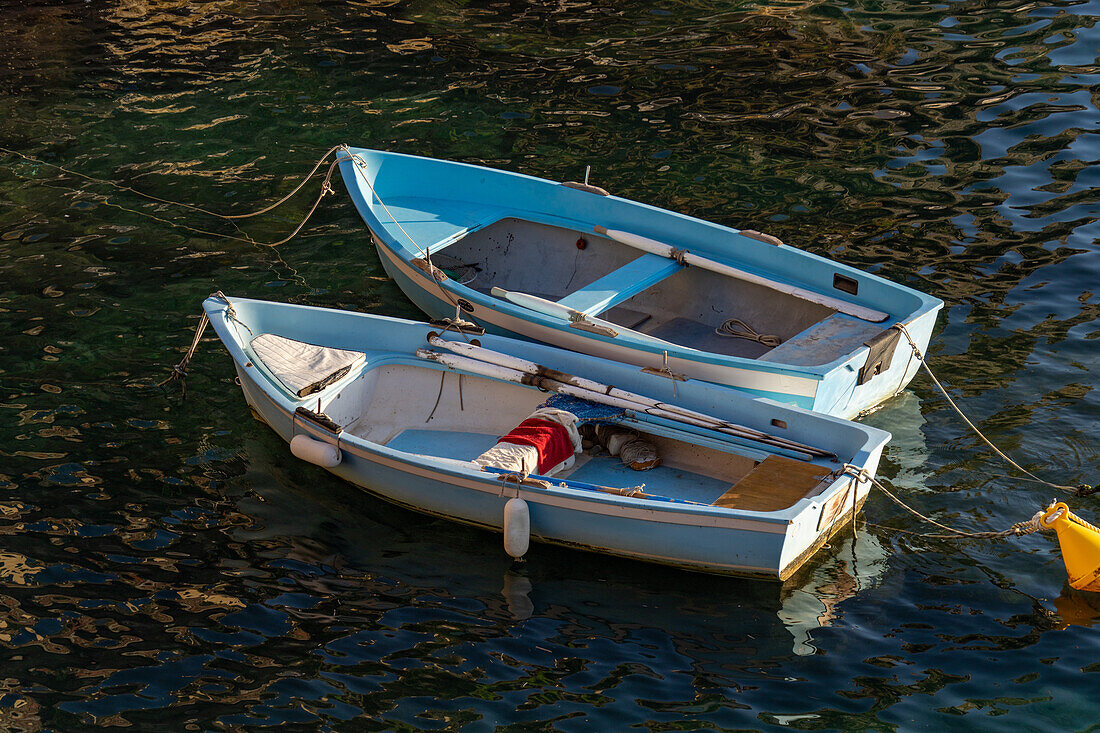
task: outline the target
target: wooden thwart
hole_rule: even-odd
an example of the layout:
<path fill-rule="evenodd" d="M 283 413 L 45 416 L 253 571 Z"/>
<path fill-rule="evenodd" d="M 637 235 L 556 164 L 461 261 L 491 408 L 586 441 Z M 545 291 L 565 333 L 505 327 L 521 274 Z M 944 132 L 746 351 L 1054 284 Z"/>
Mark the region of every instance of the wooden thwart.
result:
<path fill-rule="evenodd" d="M 712 503 L 715 506 L 753 511 L 778 511 L 789 507 L 807 495 L 830 475 L 830 471 L 824 467 L 771 454 Z"/>

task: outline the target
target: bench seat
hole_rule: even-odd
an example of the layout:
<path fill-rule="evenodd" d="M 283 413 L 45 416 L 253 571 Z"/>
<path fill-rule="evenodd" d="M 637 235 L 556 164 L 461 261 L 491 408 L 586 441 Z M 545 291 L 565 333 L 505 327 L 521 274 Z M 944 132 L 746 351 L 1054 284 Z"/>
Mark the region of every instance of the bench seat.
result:
<path fill-rule="evenodd" d="M 557 301 L 561 305 L 569 307 L 591 316 L 597 315 L 630 298 L 680 270 L 683 266 L 674 260 L 654 254 L 647 253 Z"/>
<path fill-rule="evenodd" d="M 776 455 L 770 455 L 713 502 L 714 506 L 744 510 L 769 512 L 786 509 L 813 492 L 830 474 L 829 468 Z"/>
<path fill-rule="evenodd" d="M 800 366 L 815 366 L 829 363 L 840 357 L 851 354 L 867 341 L 883 331 L 884 326 L 839 313 L 835 313 L 790 338 L 760 357 L 760 361 L 785 363 Z"/>

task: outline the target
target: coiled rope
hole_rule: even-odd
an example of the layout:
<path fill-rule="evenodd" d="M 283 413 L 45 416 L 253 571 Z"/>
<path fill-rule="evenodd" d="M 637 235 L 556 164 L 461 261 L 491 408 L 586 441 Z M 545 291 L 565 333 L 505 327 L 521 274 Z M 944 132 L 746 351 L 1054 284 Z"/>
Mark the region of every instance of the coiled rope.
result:
<path fill-rule="evenodd" d="M 724 336 L 754 341 L 773 349 L 783 342 L 778 336 L 773 335 L 761 334 L 741 319 L 731 317 L 715 329 L 716 334 Z"/>
<path fill-rule="evenodd" d="M 906 337 L 913 351 L 913 355 L 921 365 L 950 405 L 960 417 L 973 431 L 976 435 L 1000 457 L 1013 467 L 1025 475 L 1028 480 L 1056 489 L 1072 493 L 1076 496 L 1084 497 L 1100 491 L 1100 487 L 1081 484 L 1077 486 L 1061 485 L 1044 480 L 1021 466 L 989 440 L 981 431 L 962 411 L 932 371 L 920 350 L 904 325 L 899 323 L 895 326 Z"/>

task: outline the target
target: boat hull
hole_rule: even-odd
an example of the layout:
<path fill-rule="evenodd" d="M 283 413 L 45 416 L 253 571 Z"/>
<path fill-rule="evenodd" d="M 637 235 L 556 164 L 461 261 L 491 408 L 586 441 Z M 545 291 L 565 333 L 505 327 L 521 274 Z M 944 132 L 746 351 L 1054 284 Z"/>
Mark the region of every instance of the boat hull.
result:
<path fill-rule="evenodd" d="M 788 578 L 857 512 L 867 496 L 870 484 L 842 476 L 825 491 L 779 512 L 732 511 L 701 504 L 662 502 L 561 487 L 517 485 L 487 473 L 388 448 L 350 434 L 331 432 L 296 414 L 297 407 L 315 408 L 321 400 L 329 411 L 340 407 L 341 382 L 300 400 L 289 397 L 263 375 L 247 350 L 247 340 L 272 328 L 279 318 L 263 316 L 252 319 L 250 309 L 260 301 L 235 300 L 232 314 L 212 297 L 206 304 L 212 323 L 233 357 L 244 397 L 255 415 L 288 443 L 299 434 L 339 448 L 341 462 L 326 470 L 378 497 L 416 511 L 497 532 L 503 531 L 505 504 L 513 497 L 523 498 L 529 506 L 532 540 L 698 571 L 779 580 Z M 423 342 L 431 327 L 361 314 L 340 313 L 341 321 L 328 328 L 312 317 L 323 310 L 281 305 L 298 321 L 278 330 L 292 337 L 313 333 L 322 343 L 329 334 L 345 334 L 345 341 L 335 345 L 346 348 L 354 345 L 346 335 L 357 320 L 391 322 L 409 333 L 408 343 Z M 873 429 L 849 424 L 844 428 L 861 447 L 847 458 L 873 474 L 888 435 Z M 796 421 L 841 423 L 737 396 L 749 409 L 783 416 L 796 436 Z M 581 364 L 598 360 L 561 351 L 562 361 L 551 361 L 548 347 L 532 345 L 520 352 L 549 364 L 575 369 Z M 690 405 L 704 406 L 697 399 L 717 400 L 725 391 L 701 384 L 681 388 Z M 608 363 L 604 372 L 595 374 L 605 379 L 622 378 L 627 367 Z M 373 358 L 391 365 L 403 359 L 388 355 Z"/>
<path fill-rule="evenodd" d="M 904 389 L 919 368 L 911 344 L 895 330 L 885 351 L 876 351 L 872 341 L 880 340 L 892 326 L 903 326 L 922 354 L 926 350 L 942 301 L 891 282 L 791 247 L 764 243 L 742 232 L 613 196 L 601 196 L 548 181 L 482 167 L 376 151 L 351 149 L 340 170 L 354 203 L 367 226 L 385 270 L 412 301 L 433 318 L 453 317 L 460 302 L 465 316 L 492 333 L 525 338 L 608 359 L 719 384 L 837 417 L 854 418 Z M 558 241 L 577 236 L 580 250 L 609 252 L 608 238 L 598 234 L 612 226 L 644 230 L 647 235 L 686 247 L 717 264 L 727 259 L 739 267 L 767 274 L 769 280 L 879 309 L 886 319 L 880 325 L 840 313 L 804 320 L 809 325 L 792 329 L 773 352 L 751 358 L 683 346 L 625 328 L 610 336 L 561 317 L 531 309 L 429 270 L 423 254 L 456 251 L 474 236 L 493 241 L 497 234 L 512 238 L 503 228 L 510 220 L 557 232 Z M 652 287 L 669 274 L 659 266 L 642 285 L 625 274 L 635 263 L 621 268 L 602 280 L 613 279 L 622 294 L 591 298 L 584 314 L 592 317 Z M 775 308 L 803 308 L 806 302 L 788 299 Z M 838 289 L 845 283 L 860 291 L 859 299 Z M 577 303 L 577 290 L 560 299 L 556 303 Z M 532 248 L 530 265 L 543 255 Z M 557 249 L 556 261 L 573 258 Z M 872 359 L 881 361 L 882 369 L 870 370 Z M 643 255 L 668 264 L 669 259 L 650 254 Z M 434 181 L 431 190 L 424 189 L 424 180 Z M 822 348 L 826 344 L 842 344 L 843 348 Z M 542 281 L 558 283 L 548 274 Z"/>
<path fill-rule="evenodd" d="M 776 581 L 786 581 L 836 533 L 843 530 L 866 501 L 871 484 L 850 482 L 838 502 L 840 509 L 820 533 L 815 526 L 825 508 L 811 507 L 793 522 L 737 519 L 714 520 L 710 527 L 678 514 L 663 516 L 661 510 L 650 507 L 610 507 L 601 502 L 575 498 L 548 497 L 541 492 L 490 479 L 479 481 L 463 480 L 438 469 L 397 460 L 369 451 L 341 446 L 343 461 L 328 471 L 368 493 L 406 509 L 502 534 L 505 503 L 517 496 L 528 503 L 533 541 L 701 572 Z M 293 434 L 306 434 L 319 440 L 331 440 L 329 435 L 293 420 L 291 415 L 248 384 L 249 374 L 238 368 L 245 396 L 254 412 L 288 444 Z"/>

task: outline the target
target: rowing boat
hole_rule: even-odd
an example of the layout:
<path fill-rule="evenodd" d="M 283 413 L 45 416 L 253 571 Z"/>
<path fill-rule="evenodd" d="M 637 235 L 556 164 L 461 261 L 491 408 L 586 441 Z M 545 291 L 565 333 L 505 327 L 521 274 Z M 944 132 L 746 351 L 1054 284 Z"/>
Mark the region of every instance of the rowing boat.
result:
<path fill-rule="evenodd" d="M 384 268 L 411 300 L 434 319 L 461 314 L 493 333 L 515 335 L 659 371 L 671 379 L 698 378 L 840 417 L 854 417 L 903 389 L 920 367 L 913 350 L 925 351 L 942 301 L 887 280 L 792 247 L 760 232 L 729 228 L 618 197 L 589 184 L 560 183 L 484 167 L 373 150 L 344 147 L 340 169 L 347 188 L 370 233 Z"/>
<path fill-rule="evenodd" d="M 491 334 L 471 342 L 466 335 L 420 323 L 372 315 L 221 296 L 205 300 L 204 311 L 232 357 L 246 401 L 257 416 L 290 444 L 291 452 L 382 498 L 417 511 L 504 533 L 505 550 L 520 558 L 533 540 L 702 571 L 776 579 L 788 578 L 855 514 L 865 498 L 889 433 L 697 381 L 676 382 L 630 365 Z M 509 465 L 517 427 L 552 423 L 531 417 L 561 414 L 556 425 L 570 425 L 592 441 L 572 441 L 562 461 L 539 454 L 533 471 Z M 648 452 L 646 460 L 627 458 L 627 446 L 642 444 Z M 627 441 L 618 449 L 599 436 L 610 433 Z"/>

